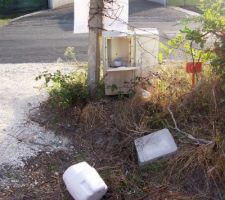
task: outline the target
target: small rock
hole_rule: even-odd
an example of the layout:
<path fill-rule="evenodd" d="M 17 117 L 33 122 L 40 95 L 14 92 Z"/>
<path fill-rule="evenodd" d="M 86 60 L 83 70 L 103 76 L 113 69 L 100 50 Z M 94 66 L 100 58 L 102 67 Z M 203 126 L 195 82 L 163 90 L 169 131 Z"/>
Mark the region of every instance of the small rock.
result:
<path fill-rule="evenodd" d="M 57 60 L 57 63 L 63 63 L 63 59 L 59 57 Z"/>
<path fill-rule="evenodd" d="M 59 176 L 59 173 L 57 172 L 53 173 L 57 176 Z"/>

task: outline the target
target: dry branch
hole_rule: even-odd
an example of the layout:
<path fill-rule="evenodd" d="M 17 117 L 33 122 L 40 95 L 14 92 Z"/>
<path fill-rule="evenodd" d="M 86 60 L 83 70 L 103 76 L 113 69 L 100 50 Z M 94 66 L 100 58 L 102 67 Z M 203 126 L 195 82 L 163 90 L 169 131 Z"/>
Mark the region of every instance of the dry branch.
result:
<path fill-rule="evenodd" d="M 170 104 L 167 109 L 168 109 L 169 112 L 174 123 L 174 127 L 175 125 L 174 130 L 175 130 L 187 138 L 191 140 L 196 144 L 212 144 L 213 142 L 209 140 L 202 139 L 196 138 L 192 135 L 186 132 L 181 130 L 182 129 L 179 129 L 175 118 L 173 113 L 170 107 L 172 105 Z"/>

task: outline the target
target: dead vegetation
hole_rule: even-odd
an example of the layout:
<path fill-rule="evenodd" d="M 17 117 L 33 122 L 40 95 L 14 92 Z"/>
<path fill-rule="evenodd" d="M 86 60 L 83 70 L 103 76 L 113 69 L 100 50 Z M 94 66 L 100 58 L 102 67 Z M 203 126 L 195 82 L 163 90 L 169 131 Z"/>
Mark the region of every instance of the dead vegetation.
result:
<path fill-rule="evenodd" d="M 85 128 L 88 126 L 87 122 L 93 121 L 94 117 L 96 122 L 92 124 L 92 130 L 85 129 L 87 134 L 84 140 L 92 140 L 93 149 L 100 151 L 104 148 L 104 153 L 99 155 L 104 163 L 110 163 L 104 168 L 109 173 L 105 178 L 116 195 L 121 195 L 117 199 L 138 199 L 140 196 L 146 196 L 145 186 L 152 182 L 176 188 L 179 191 L 185 191 L 192 194 L 194 199 L 224 199 L 224 167 L 225 163 L 224 144 L 224 130 L 225 108 L 223 103 L 219 103 L 221 98 L 221 94 L 219 82 L 214 80 L 200 81 L 196 88 L 191 92 L 187 84 L 187 90 L 181 90 L 180 86 L 181 80 L 167 79 L 168 85 L 160 89 L 159 82 L 163 80 L 157 78 L 151 87 L 159 87 L 155 91 L 147 101 L 142 101 L 139 92 L 131 99 L 120 101 L 99 102 L 91 105 L 86 105 L 88 109 L 93 108 L 88 113 L 90 121 L 86 119 L 82 124 Z M 170 128 L 178 143 L 180 148 L 177 155 L 165 162 L 162 161 L 155 171 L 155 162 L 150 166 L 146 175 L 142 170 L 138 170 L 135 151 L 133 145 L 133 140 L 150 132 L 160 129 L 165 127 Z M 186 197 L 170 197 L 168 193 L 166 198 L 177 199 L 181 199 Z M 92 133 L 98 131 L 99 137 Z M 85 114 L 87 117 L 87 109 L 84 109 Z M 99 117 L 95 118 L 97 110 Z M 152 199 L 151 195 L 145 199 Z M 101 135 L 102 130 L 106 131 Z M 176 91 L 171 91 L 174 87 Z M 105 143 L 107 138 L 109 143 Z M 192 199 L 190 195 L 187 199 Z M 134 190 L 133 194 L 130 190 Z M 109 160 L 109 154 L 111 159 Z"/>
<path fill-rule="evenodd" d="M 40 115 L 32 115 L 33 120 L 39 122 L 47 128 L 55 129 L 71 138 L 76 149 L 76 156 L 69 157 L 69 163 L 73 164 L 85 160 L 95 167 L 109 186 L 109 190 L 104 199 L 133 200 L 155 200 L 168 199 L 175 200 L 198 199 L 225 199 L 224 187 L 225 177 L 225 142 L 224 133 L 225 105 L 222 99 L 224 95 L 220 89 L 220 83 L 207 68 L 199 79 L 199 83 L 193 91 L 189 82 L 189 78 L 184 72 L 183 68 L 175 65 L 169 72 L 168 66 L 162 67 L 160 71 L 151 75 L 151 82 L 140 81 L 138 91 L 134 97 L 119 99 L 114 97 L 91 102 L 84 106 L 73 107 L 70 111 L 54 110 L 48 104 L 42 105 Z M 179 147 L 178 153 L 168 159 L 155 162 L 143 168 L 138 168 L 134 142 L 136 138 L 165 127 L 169 128 L 173 134 Z M 49 183 L 53 189 L 57 183 L 58 187 L 45 194 L 56 197 L 48 199 L 70 199 L 63 185 L 61 178 L 59 176 L 58 181 Z M 65 161 L 51 159 L 46 165 L 53 163 L 57 166 Z M 182 133 L 188 133 L 194 138 L 212 142 L 208 143 L 193 140 Z M 60 176 L 68 165 L 58 169 Z M 38 184 L 35 189 L 43 195 L 44 191 L 40 192 Z M 177 128 L 174 123 L 175 119 Z"/>

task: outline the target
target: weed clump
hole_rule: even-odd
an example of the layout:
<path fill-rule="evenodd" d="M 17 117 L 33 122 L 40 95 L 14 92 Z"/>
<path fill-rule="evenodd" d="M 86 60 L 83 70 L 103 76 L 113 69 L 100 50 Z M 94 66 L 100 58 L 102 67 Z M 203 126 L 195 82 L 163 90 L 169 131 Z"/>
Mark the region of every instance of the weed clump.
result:
<path fill-rule="evenodd" d="M 37 80 L 44 79 L 46 87 L 47 87 L 50 98 L 49 99 L 50 104 L 55 108 L 66 109 L 73 106 L 78 105 L 84 105 L 88 103 L 91 99 L 88 89 L 87 72 L 88 71 L 84 68 L 85 69 L 80 69 L 75 71 L 68 74 L 64 74 L 60 71 L 59 70 L 54 73 L 44 72 L 35 79 Z M 99 86 L 96 91 L 96 98 L 99 99 L 103 97 L 104 96 L 104 92 L 103 90 L 104 86 L 100 82 Z"/>
<path fill-rule="evenodd" d="M 57 107 L 64 109 L 79 103 L 87 103 L 89 100 L 88 90 L 87 83 L 87 73 L 84 71 L 79 71 L 68 74 L 63 74 L 59 71 L 56 71 L 56 72 L 52 74 L 52 73 L 45 72 L 36 78 L 36 80 L 40 80 L 38 79 L 44 78 L 46 86 L 48 87 L 48 91 L 50 98 L 50 102 L 52 106 Z"/>

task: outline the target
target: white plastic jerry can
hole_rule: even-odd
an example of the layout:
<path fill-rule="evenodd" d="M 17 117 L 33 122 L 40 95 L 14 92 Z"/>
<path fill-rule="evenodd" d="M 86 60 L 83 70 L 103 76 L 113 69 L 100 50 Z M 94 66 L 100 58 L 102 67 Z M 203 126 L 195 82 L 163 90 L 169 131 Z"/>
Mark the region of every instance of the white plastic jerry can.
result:
<path fill-rule="evenodd" d="M 86 162 L 82 162 L 68 168 L 63 175 L 63 179 L 67 189 L 71 195 L 75 200 L 99 200 L 104 196 L 107 191 L 107 186 L 96 170 L 87 163 Z"/>

